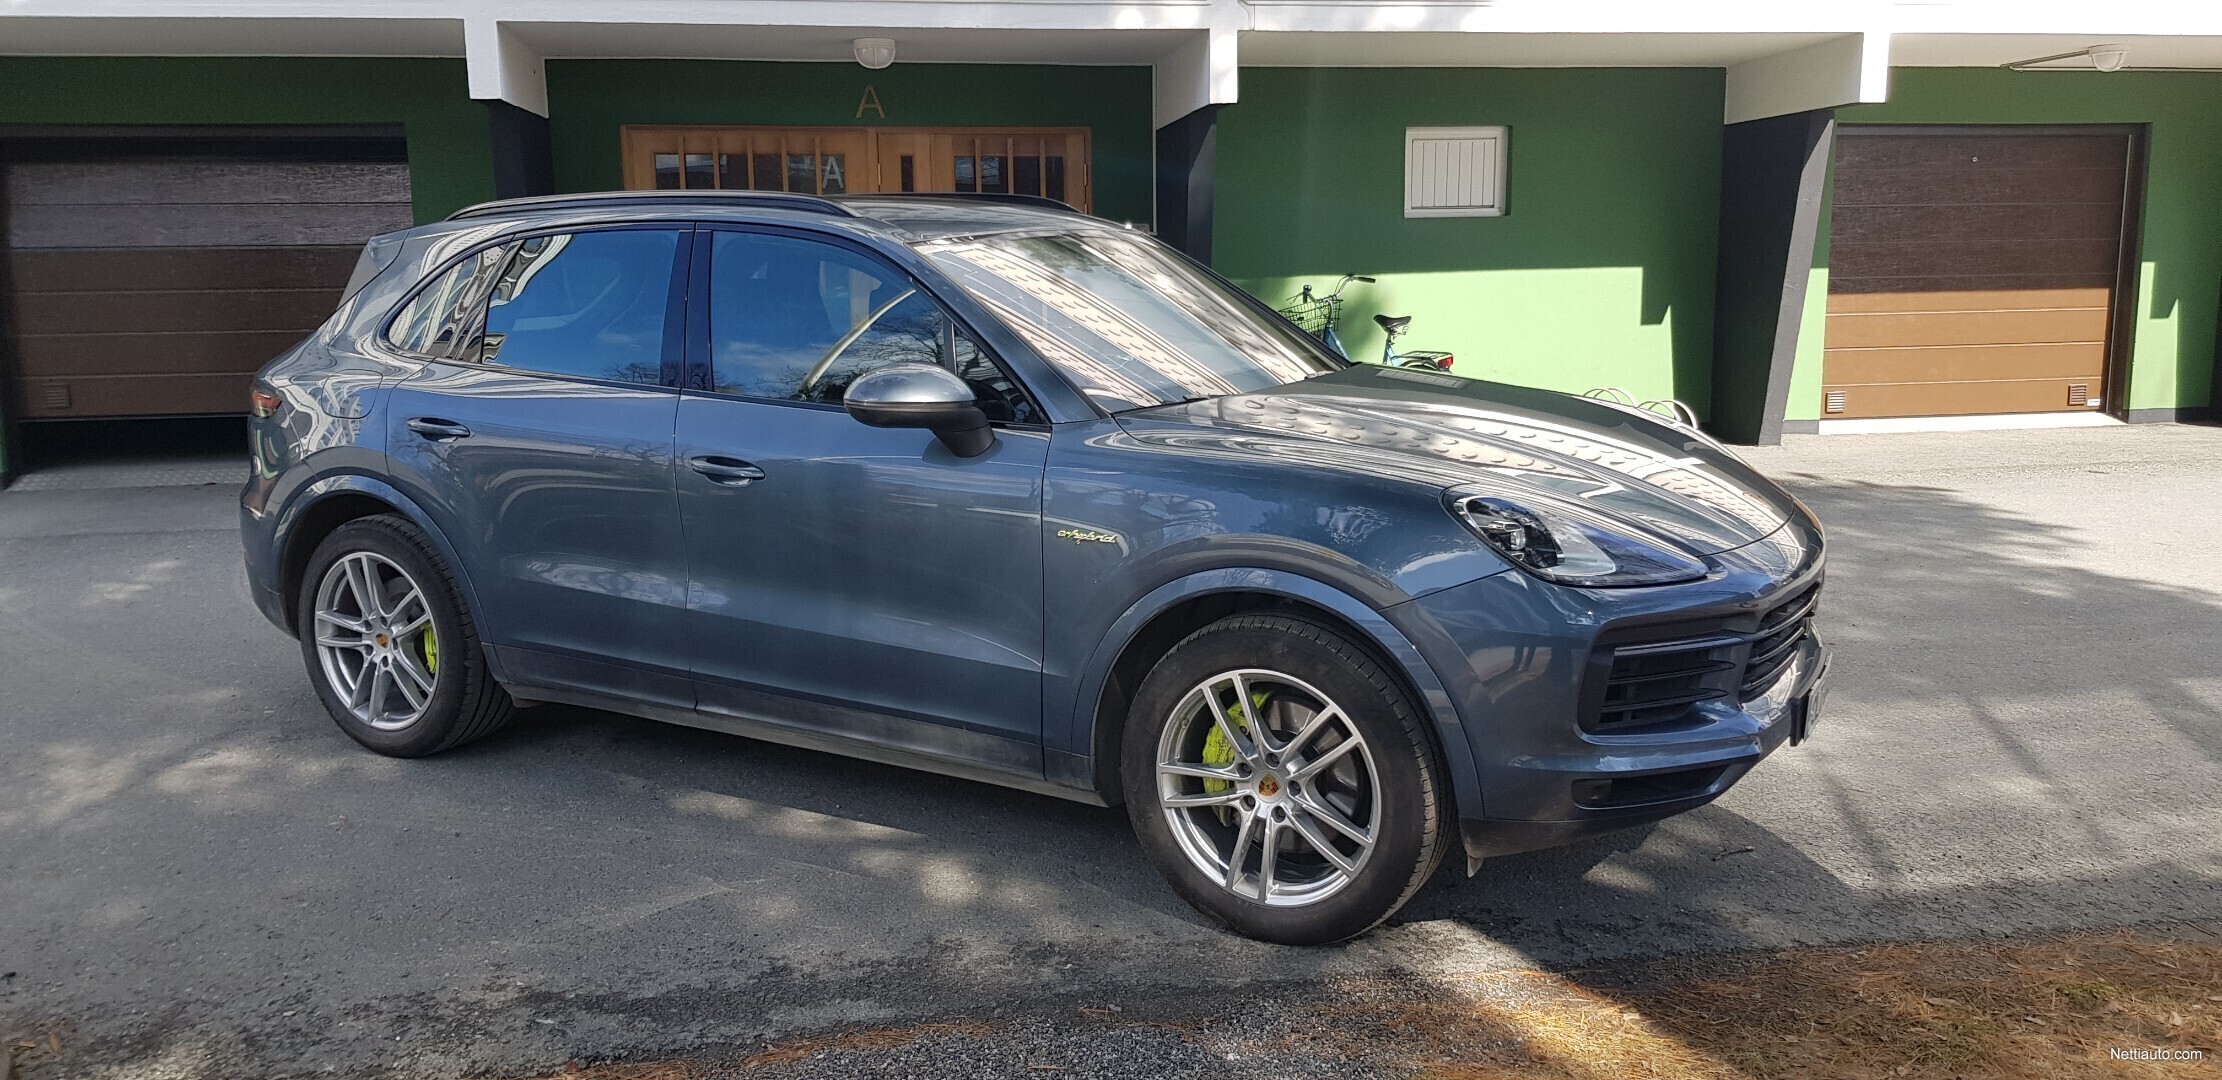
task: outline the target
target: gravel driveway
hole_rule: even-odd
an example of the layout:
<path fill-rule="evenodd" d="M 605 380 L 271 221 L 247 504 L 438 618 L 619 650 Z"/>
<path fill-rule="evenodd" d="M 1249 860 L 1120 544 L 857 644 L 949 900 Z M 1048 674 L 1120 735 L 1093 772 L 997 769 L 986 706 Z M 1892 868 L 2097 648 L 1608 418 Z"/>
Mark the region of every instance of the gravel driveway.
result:
<path fill-rule="evenodd" d="M 57 1033 L 68 1076 L 447 1075 L 551 1070 L 567 1060 L 745 1053 L 772 1040 L 863 1025 L 990 1021 L 1011 1032 L 1086 1008 L 1231 1013 L 1323 984 L 1404 987 L 1509 966 L 1555 969 L 1670 952 L 2222 919 L 2222 439 L 2222 428 L 2154 427 L 1800 439 L 1748 455 L 1808 500 L 1831 530 L 1831 583 L 1821 627 L 1839 649 L 1831 706 L 1817 742 L 1777 755 L 1715 805 L 1656 826 L 1553 852 L 1494 860 L 1470 881 L 1446 869 L 1395 922 L 1348 946 L 1303 951 L 1243 942 L 1207 928 L 1143 865 L 1120 812 L 584 710 L 544 706 L 488 741 L 420 763 L 378 759 L 342 737 L 313 700 L 295 648 L 246 601 L 229 486 L 0 493 L 0 1036 Z M 1097 1046 L 1077 1072 L 1161 1075 L 1187 1047 Z M 980 1076 L 1005 1071 L 993 1040 L 971 1040 Z"/>

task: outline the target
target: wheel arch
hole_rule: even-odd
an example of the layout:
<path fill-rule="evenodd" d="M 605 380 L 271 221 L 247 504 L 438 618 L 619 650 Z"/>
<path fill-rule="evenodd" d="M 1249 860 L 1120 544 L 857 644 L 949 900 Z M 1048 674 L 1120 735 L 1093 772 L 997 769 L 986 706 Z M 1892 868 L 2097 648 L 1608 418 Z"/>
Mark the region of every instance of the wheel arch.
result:
<path fill-rule="evenodd" d="M 1449 773 L 1450 819 L 1481 812 L 1478 773 L 1458 712 L 1440 678 L 1408 638 L 1378 610 L 1330 584 L 1285 571 L 1241 568 L 1200 572 L 1163 585 L 1130 607 L 1108 632 L 1089 665 L 1077 700 L 1094 773 L 1090 781 L 1096 792 L 1114 806 L 1123 800 L 1120 749 L 1133 692 L 1157 661 L 1188 634 L 1228 615 L 1264 612 L 1306 617 L 1336 629 L 1369 650 L 1428 716 L 1438 751 Z"/>
<path fill-rule="evenodd" d="M 276 528 L 280 587 L 287 630 L 297 635 L 301 578 L 312 555 L 325 538 L 349 521 L 382 514 L 399 515 L 424 532 L 460 586 L 482 630 L 487 621 L 468 573 L 449 541 L 419 505 L 388 483 L 355 473 L 324 478 L 308 486 L 287 503 Z"/>

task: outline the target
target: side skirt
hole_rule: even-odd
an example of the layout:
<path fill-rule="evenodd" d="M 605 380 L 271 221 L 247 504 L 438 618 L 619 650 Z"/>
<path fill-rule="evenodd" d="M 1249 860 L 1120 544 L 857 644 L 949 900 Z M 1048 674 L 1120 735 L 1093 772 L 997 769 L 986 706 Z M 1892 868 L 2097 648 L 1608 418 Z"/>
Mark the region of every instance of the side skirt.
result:
<path fill-rule="evenodd" d="M 1010 771 L 798 727 L 770 719 L 708 713 L 674 706 L 627 699 L 580 689 L 520 685 L 509 688 L 516 697 L 536 702 L 553 702 L 642 717 L 646 719 L 740 736 L 1047 795 L 1094 806 L 1110 805 L 1094 791 L 1051 782 L 1039 776 Z M 891 719 L 894 723 L 916 723 Z"/>

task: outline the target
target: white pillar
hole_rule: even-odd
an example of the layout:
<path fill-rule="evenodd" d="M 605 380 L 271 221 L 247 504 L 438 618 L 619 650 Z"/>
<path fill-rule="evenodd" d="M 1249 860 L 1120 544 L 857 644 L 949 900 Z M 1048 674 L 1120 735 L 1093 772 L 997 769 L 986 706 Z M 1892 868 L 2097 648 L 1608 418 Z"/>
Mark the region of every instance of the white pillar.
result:
<path fill-rule="evenodd" d="M 1890 34 L 1870 31 L 1838 37 L 1809 46 L 1753 59 L 1727 67 L 1724 123 L 1732 123 L 1867 102 L 1881 102 L 1887 99 Z"/>
<path fill-rule="evenodd" d="M 470 97 L 479 100 L 500 100 L 543 117 L 550 115 L 543 59 L 504 24 L 489 17 L 472 16 L 465 19 L 465 49 Z"/>

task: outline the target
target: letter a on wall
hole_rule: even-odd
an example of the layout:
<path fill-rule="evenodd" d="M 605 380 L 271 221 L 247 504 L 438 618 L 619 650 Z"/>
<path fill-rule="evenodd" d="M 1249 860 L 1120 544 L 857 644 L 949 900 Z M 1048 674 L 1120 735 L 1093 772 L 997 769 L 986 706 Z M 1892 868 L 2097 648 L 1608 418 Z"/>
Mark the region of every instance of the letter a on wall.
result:
<path fill-rule="evenodd" d="M 855 113 L 855 118 L 863 118 L 867 110 L 875 112 L 880 119 L 886 119 L 886 114 L 873 86 L 868 84 L 865 88 Z"/>

